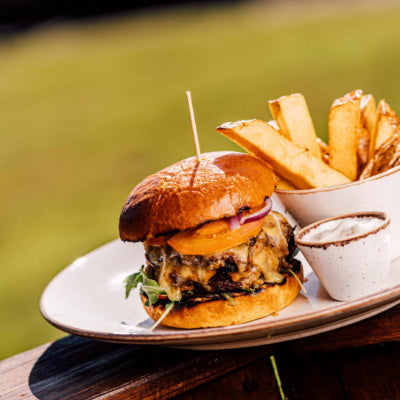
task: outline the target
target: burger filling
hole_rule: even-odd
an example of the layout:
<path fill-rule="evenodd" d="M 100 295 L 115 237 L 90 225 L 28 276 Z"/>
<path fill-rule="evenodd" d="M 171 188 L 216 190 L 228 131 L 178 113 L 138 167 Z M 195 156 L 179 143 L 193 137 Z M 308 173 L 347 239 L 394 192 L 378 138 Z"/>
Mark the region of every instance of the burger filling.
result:
<path fill-rule="evenodd" d="M 297 261 L 292 258 L 293 247 L 293 230 L 284 216 L 279 213 L 271 211 L 265 218 L 261 229 L 257 235 L 248 238 L 241 244 L 224 251 L 201 255 L 189 255 L 180 253 L 167 243 L 156 245 L 145 242 L 147 266 L 142 270 L 147 278 L 155 281 L 165 292 L 165 296 L 158 296 L 160 300 L 178 301 L 199 298 L 213 298 L 217 296 L 229 299 L 229 294 L 248 292 L 257 292 L 262 285 L 269 284 L 282 284 L 289 269 L 298 267 Z"/>

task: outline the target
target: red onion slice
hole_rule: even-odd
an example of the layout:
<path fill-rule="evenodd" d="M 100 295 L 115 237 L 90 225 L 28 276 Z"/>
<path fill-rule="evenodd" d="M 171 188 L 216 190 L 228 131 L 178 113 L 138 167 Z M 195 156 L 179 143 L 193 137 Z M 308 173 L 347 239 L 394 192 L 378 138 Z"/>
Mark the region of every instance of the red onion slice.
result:
<path fill-rule="evenodd" d="M 254 213 L 244 216 L 243 217 L 241 212 L 239 214 L 229 218 L 228 221 L 230 229 L 230 230 L 234 230 L 240 228 L 240 226 L 246 223 L 255 221 L 266 216 L 270 211 L 272 208 L 272 200 L 269 198 L 265 200 L 265 204 L 263 208 Z"/>
<path fill-rule="evenodd" d="M 228 219 L 228 223 L 229 223 L 230 230 L 234 230 L 239 228 L 240 226 L 240 214 L 238 215 L 236 215 Z"/>
<path fill-rule="evenodd" d="M 269 213 L 272 208 L 272 200 L 269 198 L 265 200 L 265 206 L 261 209 L 254 213 L 244 216 L 240 217 L 240 225 L 250 222 L 252 222 L 264 217 Z"/>

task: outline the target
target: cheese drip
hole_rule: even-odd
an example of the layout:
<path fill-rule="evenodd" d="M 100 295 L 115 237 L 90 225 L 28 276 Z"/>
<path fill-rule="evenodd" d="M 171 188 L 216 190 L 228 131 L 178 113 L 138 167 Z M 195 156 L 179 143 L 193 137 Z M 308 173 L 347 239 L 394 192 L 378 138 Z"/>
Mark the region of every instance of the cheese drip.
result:
<path fill-rule="evenodd" d="M 226 266 L 227 260 L 233 260 L 237 268 L 229 272 L 232 282 L 239 283 L 241 288 L 249 290 L 266 282 L 273 283 L 280 283 L 285 277 L 279 273 L 283 261 L 288 254 L 288 245 L 283 226 L 290 228 L 285 218 L 280 213 L 270 212 L 265 219 L 263 228 L 256 238 L 249 239 L 244 243 L 223 252 L 209 254 L 202 256 L 183 255 L 176 252 L 169 245 L 157 246 L 145 245 L 148 257 L 156 268 L 156 277 L 160 285 L 165 288 L 169 299 L 179 301 L 182 297 L 182 291 L 194 289 L 193 281 L 201 285 L 205 290 L 210 291 L 210 280 L 216 273 L 219 268 Z"/>
<path fill-rule="evenodd" d="M 266 239 L 263 243 L 258 241 L 255 246 L 263 246 L 263 248 L 255 252 L 253 257 L 250 261 L 261 269 L 263 273 L 266 282 L 275 283 L 279 283 L 284 279 L 283 275 L 278 272 L 279 270 L 280 264 L 282 257 L 286 257 L 288 254 L 288 244 L 281 225 L 281 215 L 272 211 L 265 219 L 263 227 L 262 234 L 266 234 Z"/>
<path fill-rule="evenodd" d="M 215 273 L 215 271 L 205 269 L 207 268 L 202 267 L 183 265 L 178 266 L 171 262 L 164 262 L 161 268 L 158 279 L 159 285 L 165 288 L 167 295 L 170 300 L 177 301 L 181 300 L 182 296 L 182 285 L 178 283 L 183 283 L 196 275 L 196 282 L 200 283 L 202 286 L 206 286 L 209 280 Z M 178 277 L 178 282 L 174 282 L 171 278 L 173 276 Z"/>

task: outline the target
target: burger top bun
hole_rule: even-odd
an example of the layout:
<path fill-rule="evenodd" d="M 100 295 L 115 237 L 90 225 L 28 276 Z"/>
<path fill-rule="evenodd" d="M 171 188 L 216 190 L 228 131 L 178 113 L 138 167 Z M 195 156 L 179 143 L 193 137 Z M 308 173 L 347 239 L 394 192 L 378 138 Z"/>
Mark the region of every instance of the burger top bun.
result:
<path fill-rule="evenodd" d="M 148 235 L 157 236 L 172 232 L 194 228 L 205 222 L 233 216 L 245 207 L 253 208 L 261 205 L 266 197 L 272 195 L 277 181 L 275 176 L 268 164 L 261 160 L 247 154 L 226 151 L 222 152 L 202 153 L 199 162 L 196 157 L 191 157 L 178 162 L 146 178 L 132 190 L 121 212 L 119 226 L 120 236 L 123 241 L 138 241 L 145 240 Z"/>

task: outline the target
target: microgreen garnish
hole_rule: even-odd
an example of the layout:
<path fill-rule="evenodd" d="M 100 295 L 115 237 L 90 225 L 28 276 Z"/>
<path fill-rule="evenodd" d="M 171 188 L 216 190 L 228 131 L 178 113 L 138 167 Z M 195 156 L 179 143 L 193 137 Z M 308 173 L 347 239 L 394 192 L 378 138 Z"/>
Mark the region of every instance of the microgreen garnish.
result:
<path fill-rule="evenodd" d="M 296 246 L 294 250 L 290 256 L 291 260 L 292 259 L 297 256 L 297 255 L 299 252 L 299 248 Z"/>
<path fill-rule="evenodd" d="M 221 296 L 225 298 L 229 303 L 229 305 L 233 306 L 237 306 L 236 305 L 235 301 L 233 297 L 227 293 L 221 293 Z"/>
<path fill-rule="evenodd" d="M 139 271 L 129 276 L 124 280 L 125 286 L 125 297 L 128 298 L 131 291 L 131 290 L 136 288 L 138 284 L 142 282 L 142 278 L 141 271 Z"/>
<path fill-rule="evenodd" d="M 171 302 L 167 304 L 166 303 L 165 309 L 163 313 L 159 319 L 148 329 L 148 332 L 150 332 L 156 328 L 169 313 L 173 308 L 176 302 L 174 301 Z"/>
<path fill-rule="evenodd" d="M 308 293 L 305 287 L 293 270 L 289 268 L 289 269 L 286 270 L 289 271 L 293 276 L 305 294 L 307 294 Z"/>
<path fill-rule="evenodd" d="M 145 304 L 147 306 L 155 304 L 159 299 L 159 295 L 166 295 L 165 289 L 159 285 L 157 281 L 149 278 L 144 270 L 145 266 L 142 266 L 139 271 L 127 277 L 125 280 L 126 297 L 127 299 L 132 289 L 137 288 L 138 284 L 141 283 L 141 291 L 145 293 L 148 299 Z"/>
<path fill-rule="evenodd" d="M 256 285 L 252 288 L 241 288 L 241 291 L 249 293 L 253 296 L 255 296 L 259 293 L 259 289 L 260 285 L 258 284 Z"/>

